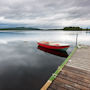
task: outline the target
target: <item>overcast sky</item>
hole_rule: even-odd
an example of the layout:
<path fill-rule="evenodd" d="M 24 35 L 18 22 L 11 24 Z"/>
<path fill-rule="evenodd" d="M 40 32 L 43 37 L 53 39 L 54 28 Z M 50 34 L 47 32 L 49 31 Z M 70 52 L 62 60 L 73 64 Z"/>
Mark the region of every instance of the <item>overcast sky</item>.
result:
<path fill-rule="evenodd" d="M 90 0 L 0 0 L 0 26 L 9 26 L 11 24 L 26 26 L 42 28 L 63 28 L 65 26 L 77 26 L 86 27 L 90 27 Z"/>

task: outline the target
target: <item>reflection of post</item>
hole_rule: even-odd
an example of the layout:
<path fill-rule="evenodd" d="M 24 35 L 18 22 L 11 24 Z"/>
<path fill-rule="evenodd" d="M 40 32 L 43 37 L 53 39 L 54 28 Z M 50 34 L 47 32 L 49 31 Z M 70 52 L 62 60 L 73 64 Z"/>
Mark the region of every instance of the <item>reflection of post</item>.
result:
<path fill-rule="evenodd" d="M 76 35 L 76 48 L 78 45 L 78 32 Z"/>

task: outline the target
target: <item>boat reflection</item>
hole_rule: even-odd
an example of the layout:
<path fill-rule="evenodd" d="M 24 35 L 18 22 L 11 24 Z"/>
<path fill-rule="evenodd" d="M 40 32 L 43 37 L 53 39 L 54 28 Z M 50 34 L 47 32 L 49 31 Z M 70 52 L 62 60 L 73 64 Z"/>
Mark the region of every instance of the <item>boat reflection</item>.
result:
<path fill-rule="evenodd" d="M 51 54 L 62 57 L 68 57 L 68 55 L 66 51 L 62 51 L 58 50 L 60 51 L 56 50 L 49 49 L 39 46 L 38 45 L 38 49 Z"/>

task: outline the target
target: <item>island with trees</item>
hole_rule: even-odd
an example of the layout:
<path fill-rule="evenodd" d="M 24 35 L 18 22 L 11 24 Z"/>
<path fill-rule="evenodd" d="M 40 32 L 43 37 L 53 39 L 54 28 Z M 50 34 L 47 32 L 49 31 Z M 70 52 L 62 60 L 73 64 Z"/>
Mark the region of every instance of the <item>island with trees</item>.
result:
<path fill-rule="evenodd" d="M 63 30 L 68 31 L 90 31 L 90 29 L 86 28 L 86 29 L 79 27 L 64 27 Z"/>
<path fill-rule="evenodd" d="M 61 29 L 46 29 L 49 30 L 58 30 L 71 31 L 90 31 L 90 29 L 88 28 L 75 27 L 69 26 L 71 27 L 65 27 Z"/>

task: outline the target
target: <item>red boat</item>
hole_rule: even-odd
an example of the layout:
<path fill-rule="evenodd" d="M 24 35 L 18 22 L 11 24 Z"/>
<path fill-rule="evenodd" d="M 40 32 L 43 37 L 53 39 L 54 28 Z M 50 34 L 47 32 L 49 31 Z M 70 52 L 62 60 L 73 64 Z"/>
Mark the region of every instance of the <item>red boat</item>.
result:
<path fill-rule="evenodd" d="M 42 42 L 38 42 L 38 45 L 42 47 L 44 47 L 50 49 L 58 50 L 62 50 L 66 51 L 70 46 L 71 45 L 60 43 L 56 42 L 52 42 L 40 41 Z"/>
<path fill-rule="evenodd" d="M 66 51 L 62 51 L 50 49 L 38 46 L 37 49 L 38 47 L 38 49 L 51 54 L 62 57 L 66 57 L 67 58 L 68 57 L 68 53 Z"/>

